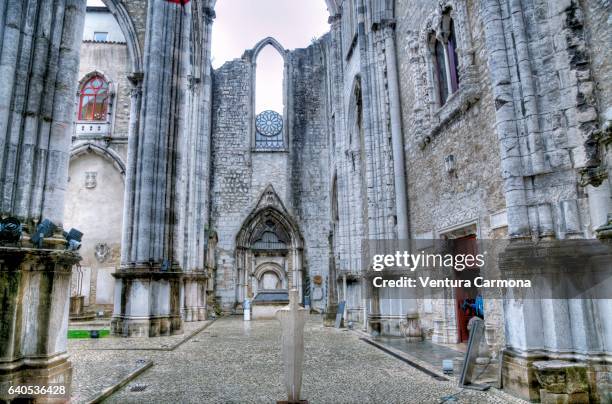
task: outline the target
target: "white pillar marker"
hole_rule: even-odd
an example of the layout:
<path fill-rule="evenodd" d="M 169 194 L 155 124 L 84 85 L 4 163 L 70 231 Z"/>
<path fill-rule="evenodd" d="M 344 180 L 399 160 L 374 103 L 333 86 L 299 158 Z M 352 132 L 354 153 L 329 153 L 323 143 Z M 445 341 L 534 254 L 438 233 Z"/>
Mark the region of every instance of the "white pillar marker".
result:
<path fill-rule="evenodd" d="M 276 312 L 276 318 L 280 321 L 282 333 L 281 340 L 281 349 L 285 379 L 285 384 L 287 391 L 287 401 L 280 401 L 277 403 L 308 403 L 304 400 L 300 400 L 300 395 L 302 380 L 304 352 L 304 327 L 306 319 L 306 309 L 302 308 L 298 303 L 299 295 L 298 290 L 292 288 L 289 292 L 289 306 Z"/>

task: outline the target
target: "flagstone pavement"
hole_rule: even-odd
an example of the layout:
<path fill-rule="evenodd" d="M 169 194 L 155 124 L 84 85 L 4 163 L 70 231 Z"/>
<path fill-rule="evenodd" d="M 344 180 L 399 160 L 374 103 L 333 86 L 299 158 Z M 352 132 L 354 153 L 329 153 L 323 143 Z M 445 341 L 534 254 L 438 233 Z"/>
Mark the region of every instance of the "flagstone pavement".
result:
<path fill-rule="evenodd" d="M 154 365 L 108 398 L 104 403 L 273 403 L 286 398 L 282 382 L 282 368 L 280 356 L 280 327 L 278 321 L 259 321 L 245 322 L 239 317 L 223 317 L 201 331 L 201 325 L 189 325 L 188 331 L 195 335 L 173 350 L 128 349 L 135 343 L 131 340 L 127 349 L 113 350 L 113 346 L 121 349 L 124 339 L 99 340 L 103 350 L 92 349 L 92 342 L 70 344 L 70 351 L 75 368 L 75 387 L 81 393 L 73 394 L 73 402 L 87 401 L 87 375 L 98 384 L 132 368 L 137 363 L 151 360 Z M 323 327 L 319 317 L 311 317 L 306 326 L 305 339 L 305 358 L 302 397 L 311 404 L 322 403 L 439 403 L 444 401 L 468 403 L 492 403 L 523 402 L 500 392 L 483 392 L 459 389 L 454 381 L 439 381 L 424 373 L 360 340 L 358 334 L 350 331 Z M 172 343 L 164 342 L 163 337 L 159 341 L 159 346 L 171 346 L 178 337 L 168 337 Z M 144 346 L 152 348 L 150 339 Z"/>

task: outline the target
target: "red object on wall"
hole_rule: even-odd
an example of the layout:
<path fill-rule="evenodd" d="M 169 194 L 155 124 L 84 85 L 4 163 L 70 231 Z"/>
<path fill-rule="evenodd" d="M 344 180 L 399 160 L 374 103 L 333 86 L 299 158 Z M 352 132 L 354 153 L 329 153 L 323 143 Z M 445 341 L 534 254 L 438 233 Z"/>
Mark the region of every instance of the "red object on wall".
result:
<path fill-rule="evenodd" d="M 183 5 L 187 4 L 190 0 L 166 0 L 167 2 L 179 4 Z"/>

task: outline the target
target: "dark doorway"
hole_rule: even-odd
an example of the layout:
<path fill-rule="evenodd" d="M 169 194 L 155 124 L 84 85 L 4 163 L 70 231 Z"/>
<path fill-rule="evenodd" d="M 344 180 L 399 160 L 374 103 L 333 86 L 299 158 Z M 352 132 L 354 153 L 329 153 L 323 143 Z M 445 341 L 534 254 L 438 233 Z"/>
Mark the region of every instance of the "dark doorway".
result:
<path fill-rule="evenodd" d="M 455 289 L 455 304 L 457 323 L 458 339 L 458 343 L 467 342 L 469 338 L 468 324 L 471 318 L 477 316 L 484 318 L 482 307 L 482 298 L 477 287 L 472 286 L 468 288 L 462 287 Z M 460 254 L 470 254 L 474 255 L 478 254 L 477 247 L 477 240 L 475 235 L 464 236 L 453 240 L 453 251 L 455 255 Z M 473 286 L 473 280 L 480 275 L 480 271 L 478 267 L 467 268 L 462 271 L 455 271 L 455 279 L 469 279 Z"/>

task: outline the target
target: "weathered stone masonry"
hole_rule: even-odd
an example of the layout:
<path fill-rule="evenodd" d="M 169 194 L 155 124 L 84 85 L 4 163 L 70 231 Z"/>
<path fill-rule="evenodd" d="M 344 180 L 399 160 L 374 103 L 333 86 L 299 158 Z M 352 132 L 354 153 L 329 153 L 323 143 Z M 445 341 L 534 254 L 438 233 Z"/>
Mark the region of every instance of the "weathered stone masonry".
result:
<path fill-rule="evenodd" d="M 182 6 L 162 0 L 106 1 L 124 31 L 131 68 L 131 94 L 121 256 L 117 279 L 112 327 L 115 334 L 126 336 L 155 336 L 182 332 L 182 322 L 205 319 L 208 310 L 206 296 L 214 288 L 220 310 L 239 313 L 243 299 L 262 289 L 297 287 L 303 300 L 318 310 L 332 311 L 336 299 L 349 301 L 345 314 L 371 332 L 400 336 L 407 317 L 420 318 L 423 331 L 436 342 L 458 342 L 454 295 L 445 301 L 399 301 L 386 289 L 365 300 L 363 274 L 368 265 L 360 260 L 363 239 L 464 237 L 511 238 L 511 247 L 500 257 L 500 271 L 514 264 L 520 254 L 558 239 L 610 237 L 610 49 L 609 2 L 605 0 L 376 0 L 328 0 L 330 33 L 303 50 L 287 51 L 273 38 L 265 38 L 245 54 L 213 71 L 210 64 L 210 32 L 215 1 L 193 0 Z M 69 269 L 80 257 L 65 251 L 62 237 L 50 237 L 43 249 L 31 249 L 27 239 L 42 218 L 62 223 L 84 1 L 68 0 L 54 8 L 50 0 L 0 2 L 0 76 L 7 84 L 0 89 L 0 130 L 3 154 L 0 170 L 2 215 L 19 217 L 27 226 L 23 246 L 3 246 L 2 293 L 11 304 L 3 306 L 2 325 L 12 324 L 2 335 L 2 382 L 19 382 L 34 356 L 41 369 L 54 369 L 47 381 L 70 380 L 70 368 L 65 355 Z M 527 304 L 519 300 L 484 302 L 491 346 L 502 347 L 504 388 L 531 401 L 576 394 L 595 402 L 607 399 L 611 331 L 606 321 L 611 312 L 610 300 L 558 300 Z M 283 128 L 284 148 L 274 151 L 254 150 L 254 65 L 263 46 L 273 46 L 285 60 Z M 580 391 L 550 392 L 542 376 L 558 358 L 582 366 Z M 456 67 L 458 86 L 443 101 L 440 70 Z M 457 56 L 448 50 L 434 58 L 431 43 L 448 41 L 453 20 Z M 54 308 L 28 312 L 32 306 Z"/>
<path fill-rule="evenodd" d="M 228 62 L 214 72 L 213 107 L 213 175 L 212 228 L 219 236 L 216 282 L 217 295 L 221 300 L 220 304 L 226 311 L 241 303 L 244 297 L 236 287 L 246 281 L 240 277 L 235 259 L 236 238 L 241 227 L 266 188 L 271 185 L 291 216 L 297 223 L 304 240 L 303 270 L 305 279 L 316 275 L 327 276 L 328 246 L 329 204 L 326 197 L 321 197 L 328 189 L 329 167 L 326 161 L 328 142 L 326 114 L 326 78 L 324 66 L 325 48 L 322 44 L 309 49 L 286 53 L 286 78 L 285 89 L 288 98 L 285 134 L 289 143 L 283 151 L 262 152 L 253 150 L 250 135 L 254 115 L 252 99 L 254 85 L 252 72 L 254 51 L 247 51 L 243 58 Z M 320 297 L 312 303 L 322 309 L 325 303 Z"/>
<path fill-rule="evenodd" d="M 25 232 L 20 243 L 4 243 L 0 249 L 0 299 L 3 303 L 0 315 L 0 399 L 4 400 L 10 385 L 28 383 L 42 385 L 61 383 L 70 388 L 72 369 L 66 351 L 70 278 L 71 267 L 80 260 L 78 254 L 65 250 L 66 242 L 60 234 L 64 210 L 64 195 L 67 185 L 69 155 L 80 48 L 85 10 L 85 2 L 68 0 L 56 8 L 51 1 L 16 1 L 0 3 L 0 77 L 2 81 L 0 92 L 0 209 L 2 217 L 15 216 L 23 223 Z M 36 226 L 45 217 L 60 226 L 36 249 L 30 241 Z"/>

